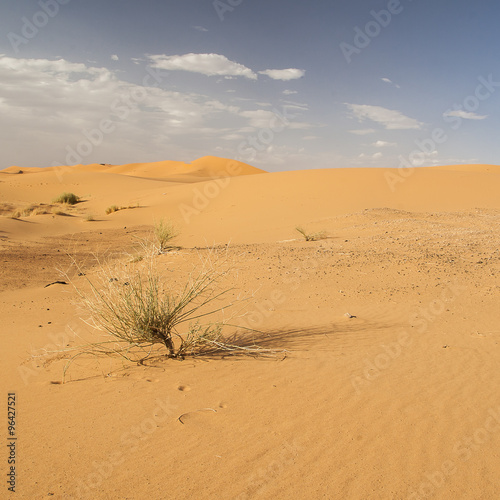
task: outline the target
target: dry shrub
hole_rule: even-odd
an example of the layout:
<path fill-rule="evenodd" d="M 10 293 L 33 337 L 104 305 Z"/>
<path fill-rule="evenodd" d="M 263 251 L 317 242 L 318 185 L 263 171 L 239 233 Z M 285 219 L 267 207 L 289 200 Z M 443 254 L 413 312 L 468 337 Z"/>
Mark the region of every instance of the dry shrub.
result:
<path fill-rule="evenodd" d="M 175 247 L 170 244 L 180 233 L 171 222 L 162 219 L 154 225 L 154 234 L 159 253 L 163 253 Z"/>
<path fill-rule="evenodd" d="M 297 231 L 304 237 L 305 241 L 315 241 L 323 239 L 325 239 L 327 235 L 325 231 L 322 231 L 314 233 L 310 233 L 300 226 L 299 226 L 297 227 L 296 228 L 296 232 Z"/>
<path fill-rule="evenodd" d="M 80 200 L 78 196 L 73 193 L 69 193 L 65 192 L 60 195 L 53 200 L 53 203 L 55 203 L 73 205 L 77 204 Z"/>
<path fill-rule="evenodd" d="M 72 283 L 78 295 L 80 304 L 88 316 L 83 320 L 92 327 L 104 333 L 109 339 L 72 349 L 77 352 L 74 357 L 84 354 L 101 355 L 118 355 L 135 362 L 142 362 L 160 349 L 166 358 L 180 358 L 224 351 L 239 352 L 246 354 L 270 353 L 271 351 L 252 344 L 238 346 L 227 343 L 222 330 L 234 316 L 227 316 L 226 310 L 244 299 L 229 300 L 229 293 L 234 289 L 224 284 L 231 268 L 226 259 L 211 252 L 202 262 L 201 269 L 194 269 L 184 280 L 184 284 L 180 286 L 168 281 L 158 271 L 154 255 L 135 264 L 127 263 L 107 265 L 100 263 L 93 279 L 73 261 L 79 274 L 85 275 L 85 286 L 78 286 L 65 274 L 65 279 Z"/>

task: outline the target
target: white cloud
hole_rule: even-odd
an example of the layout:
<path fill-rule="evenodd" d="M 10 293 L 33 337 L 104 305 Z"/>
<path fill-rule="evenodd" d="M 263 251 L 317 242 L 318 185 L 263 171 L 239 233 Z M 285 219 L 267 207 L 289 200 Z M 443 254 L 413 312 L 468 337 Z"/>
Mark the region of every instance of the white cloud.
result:
<path fill-rule="evenodd" d="M 148 73 L 143 74 L 149 78 L 139 85 L 121 80 L 111 70 L 72 63 L 65 60 L 0 58 L 0 127 L 5 143 L 2 153 L 2 165 L 22 163 L 34 166 L 46 166 L 55 163 L 75 163 L 68 158 L 68 148 L 75 150 L 91 136 L 95 147 L 87 147 L 82 155 L 82 163 L 109 161 L 113 163 L 136 161 L 153 161 L 157 159 L 191 158 L 199 152 L 201 157 L 225 136 L 240 125 L 239 107 L 227 105 L 215 99 L 199 94 L 178 92 L 162 89 Z M 20 153 L 16 140 L 21 136 L 31 147 Z M 107 124 L 104 135 L 98 130 L 104 120 Z M 221 116 L 226 128 L 220 128 Z M 161 79 L 161 72 L 154 74 Z"/>
<path fill-rule="evenodd" d="M 393 82 L 388 78 L 381 78 L 382 81 L 386 83 L 394 86 L 399 89 L 401 87 L 397 84 L 396 84 Z"/>
<path fill-rule="evenodd" d="M 304 111 L 309 109 L 309 108 L 308 104 L 304 103 L 294 102 L 296 101 L 283 100 L 282 102 L 284 103 L 286 108 L 289 109 L 298 109 Z"/>
<path fill-rule="evenodd" d="M 378 152 L 371 155 L 368 155 L 364 153 L 361 153 L 358 157 L 359 159 L 364 160 L 377 160 L 381 158 L 383 156 L 381 152 Z"/>
<path fill-rule="evenodd" d="M 284 104 L 273 110 L 264 100 L 257 105 L 255 99 L 238 101 L 228 98 L 219 100 L 208 94 L 167 90 L 168 74 L 160 69 L 144 69 L 142 84 L 121 80 L 121 72 L 65 60 L 19 59 L 0 56 L 0 128 L 4 142 L 2 153 L 2 165 L 39 166 L 76 162 L 69 158 L 69 150 L 81 152 L 81 163 L 125 163 L 166 159 L 187 160 L 215 152 L 216 147 L 221 147 L 228 158 L 237 156 L 238 141 L 243 141 L 260 129 L 271 128 L 279 138 L 279 144 L 291 140 L 294 144 L 314 126 L 297 118 L 303 112 Z M 19 150 L 19 136 L 31 147 Z M 271 151 L 262 158 L 276 158 L 276 151 Z M 105 126 L 106 132 L 99 132 L 100 126 Z M 280 153 L 279 158 L 286 158 L 285 153 Z M 298 131 L 290 138 L 288 133 Z M 302 158 L 297 156 L 294 161 L 299 162 Z M 290 158 L 283 164 L 290 165 Z"/>
<path fill-rule="evenodd" d="M 372 146 L 379 148 L 390 147 L 395 146 L 398 144 L 379 140 L 378 140 L 373 143 L 372 142 Z"/>
<path fill-rule="evenodd" d="M 281 92 L 285 95 L 291 95 L 296 94 L 299 92 L 297 91 L 286 89 Z"/>
<path fill-rule="evenodd" d="M 118 55 L 114 54 L 112 56 L 111 54 L 111 59 L 114 61 L 118 61 L 119 59 Z"/>
<path fill-rule="evenodd" d="M 303 140 L 313 140 L 320 139 L 320 137 L 319 136 L 309 135 L 307 136 L 302 137 Z"/>
<path fill-rule="evenodd" d="M 302 78 L 305 74 L 304 70 L 293 68 L 288 69 L 281 69 L 283 70 L 275 69 L 268 69 L 263 71 L 259 71 L 259 75 L 260 74 L 266 75 L 275 80 L 279 80 L 286 81 L 298 79 Z"/>
<path fill-rule="evenodd" d="M 392 130 L 421 129 L 424 124 L 414 119 L 406 116 L 399 111 L 385 108 L 380 106 L 364 105 L 353 104 L 345 103 L 345 104 L 353 113 L 356 118 L 361 122 L 365 120 L 370 120 L 383 125 L 387 129 Z"/>
<path fill-rule="evenodd" d="M 476 158 L 465 159 L 463 158 L 455 158 L 439 159 L 433 158 L 435 159 L 425 160 L 425 163 L 435 166 L 453 165 L 466 164 L 477 164 L 480 160 Z"/>
<path fill-rule="evenodd" d="M 485 119 L 489 116 L 487 115 L 479 115 L 473 112 L 467 112 L 463 110 L 457 110 L 453 111 L 448 111 L 443 114 L 443 116 L 448 117 L 457 117 L 470 120 L 481 120 Z"/>
<path fill-rule="evenodd" d="M 240 141 L 244 139 L 245 137 L 245 136 L 240 134 L 234 133 L 228 133 L 230 134 L 223 135 L 221 138 L 224 140 L 231 141 L 235 141 L 239 140 Z"/>
<path fill-rule="evenodd" d="M 241 111 L 236 114 L 249 120 L 249 125 L 255 129 L 261 129 L 279 127 L 283 127 L 289 129 L 308 129 L 313 127 L 310 123 L 294 121 L 294 116 L 286 113 L 286 119 L 282 118 L 276 113 L 272 111 L 259 109 L 259 110 Z"/>
<path fill-rule="evenodd" d="M 193 26 L 193 28 L 199 31 L 204 32 L 208 32 L 209 30 L 201 26 Z"/>
<path fill-rule="evenodd" d="M 152 67 L 167 70 L 179 70 L 203 74 L 209 76 L 242 76 L 251 79 L 257 79 L 257 75 L 250 69 L 241 64 L 230 60 L 224 56 L 219 54 L 202 54 L 188 53 L 190 54 L 168 56 L 166 55 L 149 55 Z"/>
<path fill-rule="evenodd" d="M 349 130 L 350 133 L 357 135 L 366 135 L 370 134 L 375 133 L 375 129 L 358 129 L 354 130 Z"/>

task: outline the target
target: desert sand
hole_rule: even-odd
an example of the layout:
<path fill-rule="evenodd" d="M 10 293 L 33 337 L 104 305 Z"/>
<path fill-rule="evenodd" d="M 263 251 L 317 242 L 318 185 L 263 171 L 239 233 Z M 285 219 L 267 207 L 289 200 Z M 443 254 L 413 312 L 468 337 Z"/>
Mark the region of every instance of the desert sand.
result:
<path fill-rule="evenodd" d="M 500 494 L 500 166 L 464 165 L 413 169 L 328 169 L 270 173 L 230 160 L 206 156 L 190 163 L 172 162 L 39 168 L 10 167 L 0 172 L 0 295 L 4 413 L 2 444 L 6 443 L 7 392 L 16 392 L 16 498 L 35 500 L 49 497 L 59 499 L 353 499 L 357 500 L 498 499 Z M 183 276 L 212 251 L 223 251 L 234 264 L 230 285 L 251 299 L 245 302 L 240 322 L 259 331 L 235 330 L 238 335 L 253 335 L 256 344 L 275 351 L 273 356 L 213 355 L 178 360 L 157 358 L 141 365 L 114 358 L 78 357 L 62 379 L 67 360 L 59 351 L 100 335 L 85 323 L 72 285 L 56 284 L 65 269 L 76 285 L 83 282 L 67 256 L 75 258 L 90 277 L 98 270 L 93 254 L 127 263 L 141 252 L 139 242 L 163 216 L 180 229 L 176 249 L 155 257 L 156 266 L 174 283 L 182 283 Z M 83 200 L 70 208 L 51 203 L 62 192 L 73 192 Z M 322 239 L 306 242 L 294 228 L 326 233 Z M 1 498 L 7 498 L 7 461 L 5 456 Z M 105 215 L 109 206 L 128 207 Z M 22 214 L 31 205 L 31 216 Z"/>

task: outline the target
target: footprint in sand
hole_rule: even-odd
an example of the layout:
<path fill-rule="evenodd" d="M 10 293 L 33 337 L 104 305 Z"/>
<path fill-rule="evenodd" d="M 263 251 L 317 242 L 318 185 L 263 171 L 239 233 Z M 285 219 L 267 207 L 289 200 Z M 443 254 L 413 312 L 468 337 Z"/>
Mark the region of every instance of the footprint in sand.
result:
<path fill-rule="evenodd" d="M 180 391 L 183 392 L 187 392 L 191 390 L 191 387 L 187 385 L 180 385 L 176 388 Z"/>
<path fill-rule="evenodd" d="M 217 413 L 217 410 L 210 408 L 204 408 L 184 413 L 177 418 L 179 422 L 184 425 L 187 423 L 196 423 L 194 422 L 205 420 L 207 416 L 214 415 Z"/>
<path fill-rule="evenodd" d="M 478 338 L 484 338 L 487 336 L 483 334 L 478 332 L 473 332 L 475 333 L 471 333 L 471 337 Z"/>

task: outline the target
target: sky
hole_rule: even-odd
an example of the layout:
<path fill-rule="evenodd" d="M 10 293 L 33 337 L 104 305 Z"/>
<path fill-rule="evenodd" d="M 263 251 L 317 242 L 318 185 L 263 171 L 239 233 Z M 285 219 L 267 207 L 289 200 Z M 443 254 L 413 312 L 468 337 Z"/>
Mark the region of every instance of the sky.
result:
<path fill-rule="evenodd" d="M 81 0 L 0 0 L 0 169 L 13 165 L 24 167 L 98 163 L 118 164 L 170 160 L 189 162 L 206 155 L 236 159 L 268 171 L 348 167 L 402 167 L 473 163 L 499 164 L 500 96 L 500 68 L 498 58 L 500 5 L 497 0 L 308 0 Z"/>

